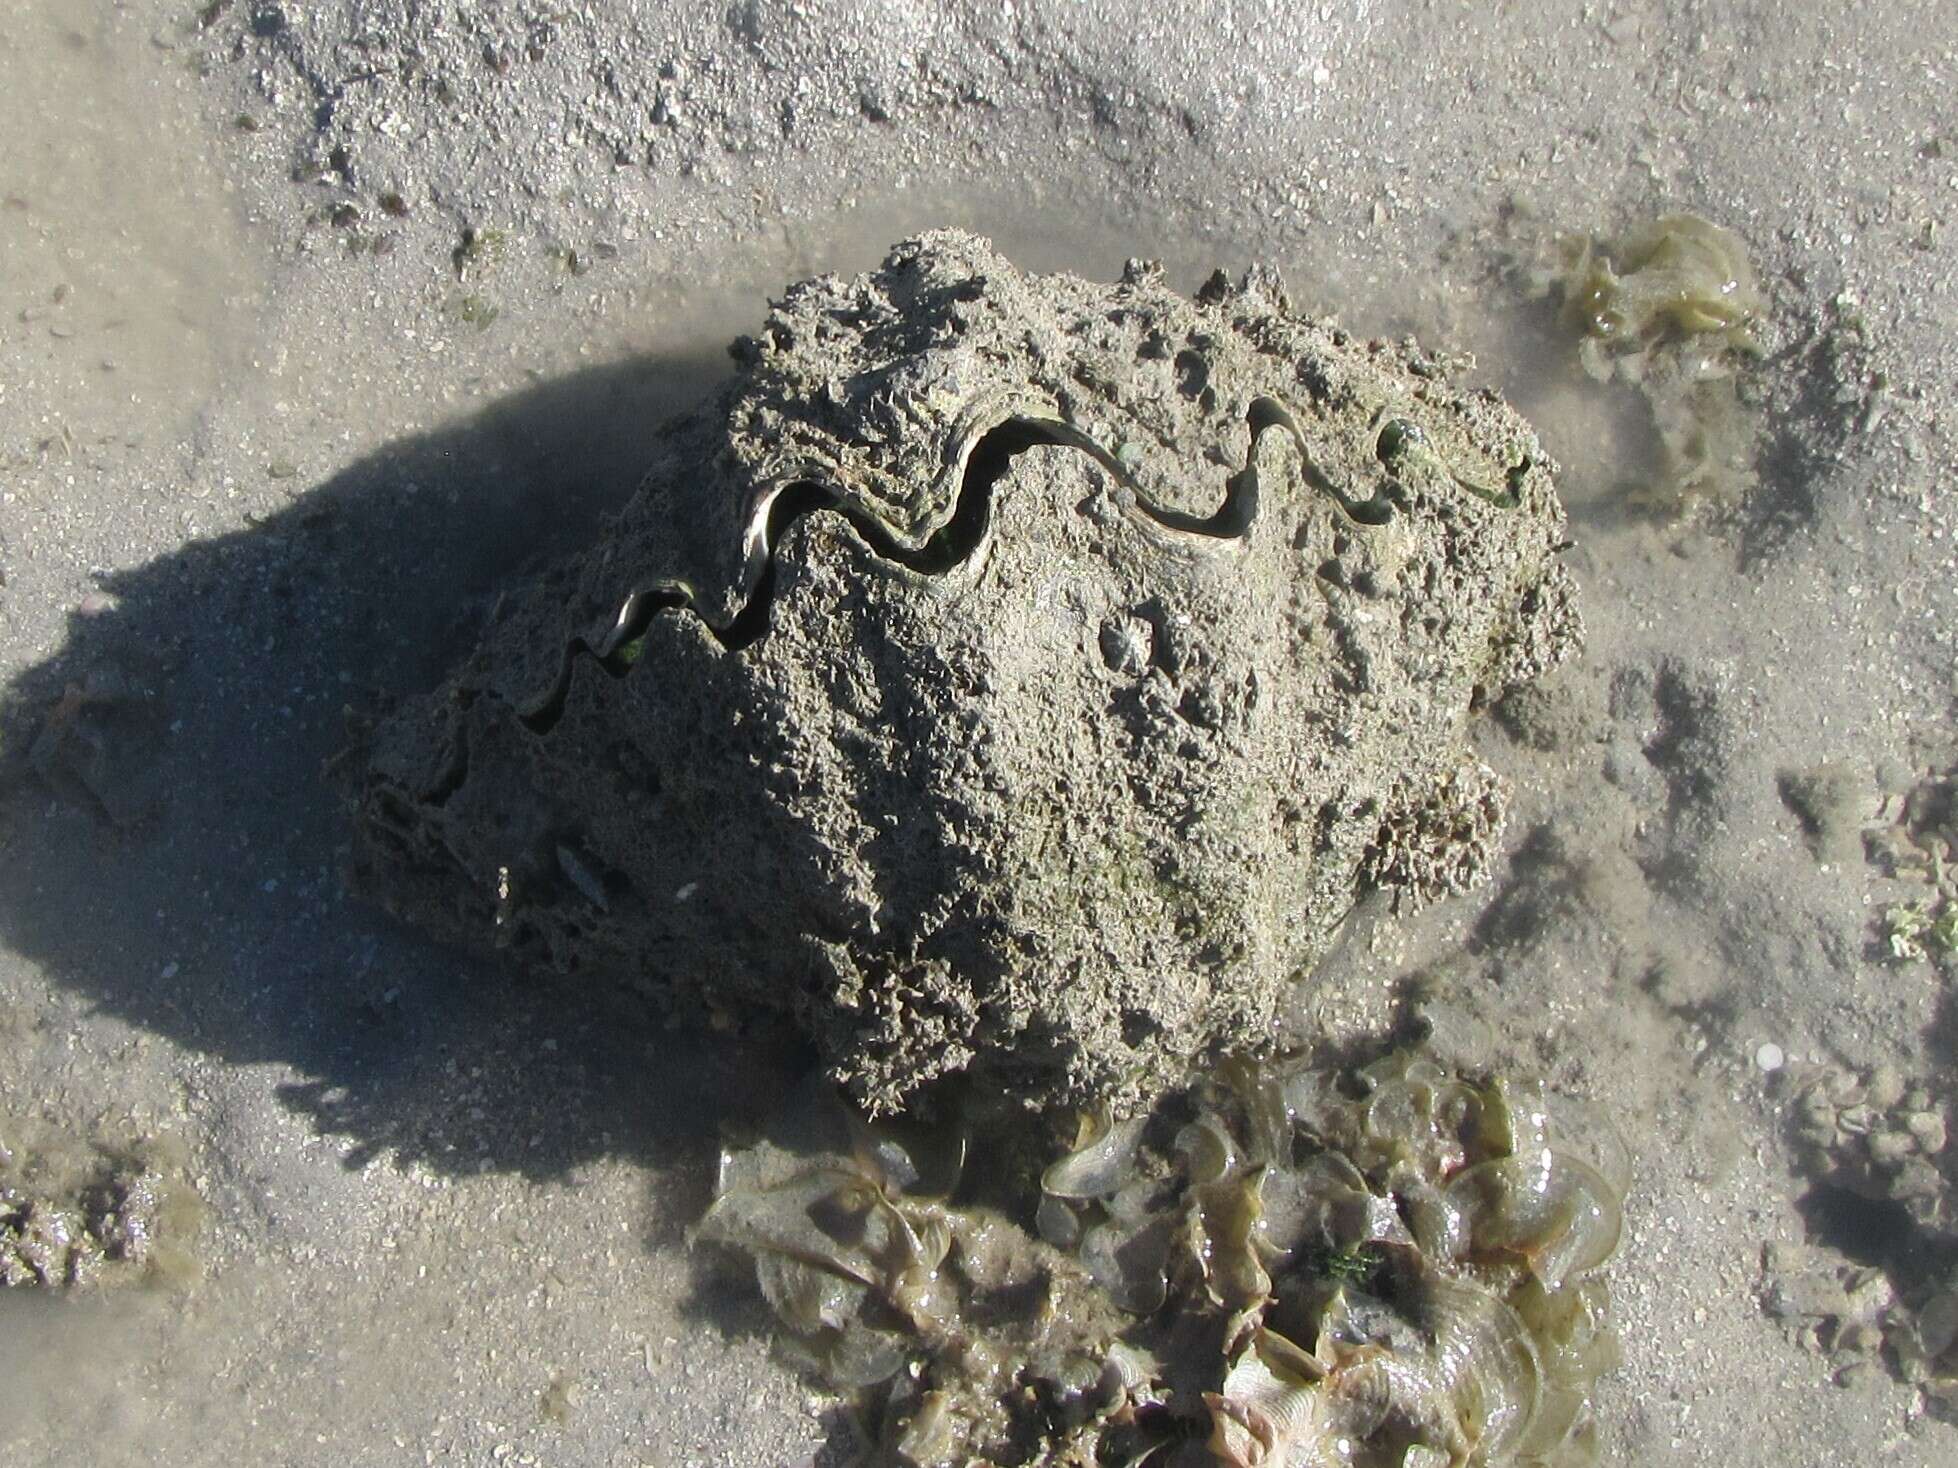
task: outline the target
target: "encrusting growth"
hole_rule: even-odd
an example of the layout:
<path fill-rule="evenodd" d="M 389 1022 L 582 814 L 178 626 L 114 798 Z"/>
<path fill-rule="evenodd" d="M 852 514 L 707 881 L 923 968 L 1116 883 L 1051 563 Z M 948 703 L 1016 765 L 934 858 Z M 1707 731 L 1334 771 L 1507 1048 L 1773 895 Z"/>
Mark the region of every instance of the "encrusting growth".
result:
<path fill-rule="evenodd" d="M 1266 1047 L 1357 898 L 1375 883 L 1430 897 L 1476 878 L 1499 828 L 1500 792 L 1463 737 L 1470 710 L 1555 665 L 1579 641 L 1573 587 L 1558 559 L 1564 520 L 1536 437 L 1494 394 L 1464 390 L 1415 345 L 1363 341 L 1294 314 L 1268 272 L 1180 297 L 1140 262 L 1113 284 L 1022 273 L 975 236 L 941 231 L 899 245 L 873 274 L 798 283 L 736 352 L 740 371 L 708 405 L 670 426 L 642 491 L 588 552 L 508 591 L 473 654 L 438 691 L 396 711 L 352 761 L 360 875 L 387 904 L 443 934 L 725 1026 L 789 1019 L 816 1042 L 832 1077 L 871 1111 L 891 1112 L 938 1075 L 973 1068 L 1028 1105 L 1143 1106 L 1202 1057 Z"/>

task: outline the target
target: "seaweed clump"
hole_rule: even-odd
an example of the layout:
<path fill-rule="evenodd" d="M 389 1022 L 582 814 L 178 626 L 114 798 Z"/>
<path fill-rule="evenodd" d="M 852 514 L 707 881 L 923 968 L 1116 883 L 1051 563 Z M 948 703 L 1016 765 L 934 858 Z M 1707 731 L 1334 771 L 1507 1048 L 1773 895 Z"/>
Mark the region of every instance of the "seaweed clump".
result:
<path fill-rule="evenodd" d="M 1536 291 L 1561 297 L 1563 321 L 1578 337 L 1578 360 L 1597 382 L 1620 381 L 1635 387 L 1645 399 L 1660 448 L 1659 472 L 1630 493 L 1636 507 L 1666 518 L 1681 516 L 1699 504 L 1735 504 L 1753 486 L 1756 415 L 1738 394 L 1741 371 L 1762 353 L 1754 330 L 1766 310 L 1743 244 L 1733 232 L 1690 213 L 1662 215 L 1613 241 L 1566 233 L 1553 242 L 1549 262 L 1533 272 Z"/>
<path fill-rule="evenodd" d="M 1618 1243 L 1627 1158 L 1610 1130 L 1522 1085 L 1456 1074 L 1420 1052 L 1396 1052 L 1345 1081 L 1304 1064 L 1235 1062 L 1132 1119 L 1086 1115 L 1060 1158 L 1039 1172 L 1008 1152 L 972 1168 L 963 1133 L 898 1133 L 831 1102 L 827 1143 L 811 1137 L 805 1105 L 800 1140 L 775 1137 L 726 1153 L 718 1193 L 695 1237 L 748 1253 L 792 1360 L 835 1389 L 861 1393 L 874 1430 L 871 1460 L 919 1467 L 965 1463 L 1311 1465 L 1573 1464 L 1590 1460 L 1590 1389 L 1615 1358 L 1598 1271 Z"/>
<path fill-rule="evenodd" d="M 174 1179 L 175 1167 L 159 1147 L 108 1148 L 84 1146 L 51 1130 L 23 1125 L 0 1125 L 0 1286 L 80 1287 L 130 1282 L 155 1274 L 180 1275 L 190 1268 L 186 1245 L 196 1226 L 199 1206 L 189 1189 Z"/>

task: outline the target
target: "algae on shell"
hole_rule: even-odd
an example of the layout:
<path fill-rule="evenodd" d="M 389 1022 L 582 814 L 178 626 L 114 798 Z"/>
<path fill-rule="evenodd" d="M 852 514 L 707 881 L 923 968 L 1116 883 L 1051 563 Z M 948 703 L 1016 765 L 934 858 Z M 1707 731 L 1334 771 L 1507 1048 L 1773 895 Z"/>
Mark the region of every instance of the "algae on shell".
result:
<path fill-rule="evenodd" d="M 633 990 L 683 1014 L 794 1019 L 817 1043 L 833 1077 L 872 1111 L 894 1110 L 933 1076 L 976 1066 L 1031 1104 L 1109 1102 L 1129 1111 L 1181 1077 L 1194 1057 L 1271 1045 L 1292 985 L 1310 972 L 1365 887 L 1401 881 L 1428 895 L 1474 877 L 1495 837 L 1501 800 L 1462 737 L 1470 709 L 1565 657 L 1579 636 L 1550 467 L 1532 431 L 1492 393 L 1461 390 L 1415 345 L 1364 341 L 1294 314 L 1267 272 L 1182 298 L 1141 262 L 1111 285 L 1020 272 L 979 238 L 948 230 L 900 244 L 875 273 L 796 284 L 737 352 L 738 374 L 707 406 L 669 426 L 643 488 L 593 548 L 502 596 L 476 650 L 441 689 L 387 718 L 356 765 L 357 869 L 382 901 L 454 939 L 500 947 L 525 964 Z"/>

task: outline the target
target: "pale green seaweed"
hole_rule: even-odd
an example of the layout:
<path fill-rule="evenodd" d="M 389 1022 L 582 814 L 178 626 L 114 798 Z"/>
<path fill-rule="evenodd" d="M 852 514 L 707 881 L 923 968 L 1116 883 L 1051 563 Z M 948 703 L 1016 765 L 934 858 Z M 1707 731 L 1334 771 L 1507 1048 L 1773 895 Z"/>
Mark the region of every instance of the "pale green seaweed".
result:
<path fill-rule="evenodd" d="M 1398 1052 L 1348 1078 L 1300 1064 L 1232 1062 L 1138 1118 L 1084 1117 L 1058 1160 L 1034 1174 L 1012 1163 L 1016 1149 L 998 1138 L 968 1154 L 965 1134 L 912 1126 L 907 1135 L 851 1117 L 813 1148 L 764 1143 L 728 1153 L 718 1194 L 695 1236 L 748 1253 L 792 1359 L 839 1391 L 869 1391 L 881 1463 L 1201 1463 L 1417 1468 L 1427 1465 L 1565 1465 L 1588 1461 L 1591 1384 L 1614 1360 L 1598 1271 L 1618 1243 L 1626 1157 L 1604 1123 L 1523 1086 L 1462 1075 L 1422 1053 Z M 1002 1209 L 977 1200 L 1014 1175 L 1027 1180 Z"/>
<path fill-rule="evenodd" d="M 1563 293 L 1565 319 L 1584 336 L 1587 366 L 1598 363 L 1597 376 L 1612 376 L 1612 357 L 1637 357 L 1665 347 L 1689 345 L 1710 357 L 1703 373 L 1723 375 L 1732 371 L 1731 355 L 1758 356 L 1761 351 L 1753 330 L 1765 309 L 1744 246 L 1733 232 L 1687 212 L 1662 215 L 1613 242 L 1571 236 L 1559 243 L 1565 262 Z"/>
<path fill-rule="evenodd" d="M 1925 893 L 1888 903 L 1880 914 L 1879 935 L 1888 954 L 1897 961 L 1937 960 L 1946 963 L 1958 957 L 1958 765 L 1940 772 L 1928 772 L 1902 797 L 1893 823 L 1865 833 L 1867 858 L 1894 878 L 1923 884 Z"/>
<path fill-rule="evenodd" d="M 1692 214 L 1670 212 L 1612 240 L 1565 234 L 1554 241 L 1551 264 L 1538 272 L 1539 289 L 1561 296 L 1563 322 L 1577 335 L 1579 360 L 1587 374 L 1600 381 L 1618 380 L 1634 386 L 1646 400 L 1660 451 L 1659 473 L 1629 492 L 1634 506 L 1663 517 L 1676 517 L 1701 504 L 1733 504 L 1753 486 L 1757 416 L 1736 391 L 1742 371 L 1763 353 L 1756 331 L 1767 310 L 1743 243 L 1733 232 Z"/>

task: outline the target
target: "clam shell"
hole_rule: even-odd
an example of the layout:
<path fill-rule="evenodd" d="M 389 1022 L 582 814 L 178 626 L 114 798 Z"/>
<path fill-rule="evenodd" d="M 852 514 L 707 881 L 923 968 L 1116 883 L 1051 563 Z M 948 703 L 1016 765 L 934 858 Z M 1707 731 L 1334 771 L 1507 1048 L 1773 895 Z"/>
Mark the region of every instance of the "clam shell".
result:
<path fill-rule="evenodd" d="M 1464 1434 L 1486 1461 L 1499 1462 L 1524 1439 L 1539 1411 L 1544 1368 L 1529 1329 L 1514 1309 L 1490 1292 L 1468 1282 L 1435 1278 L 1428 1281 L 1424 1311 L 1434 1338 L 1433 1353 L 1438 1380 L 1444 1384 Z"/>
<path fill-rule="evenodd" d="M 1111 1221 L 1090 1228 L 1082 1238 L 1078 1254 L 1082 1263 L 1118 1307 L 1137 1316 L 1150 1316 L 1163 1307 L 1168 1295 L 1168 1266 L 1175 1233 L 1174 1221 L 1165 1215 L 1133 1230 Z"/>
<path fill-rule="evenodd" d="M 1247 1064 L 1192 1087 L 1145 1140 L 1144 1119 L 1083 1118 L 1074 1148 L 1046 1171 L 1034 1221 L 1046 1245 L 1018 1233 L 1010 1217 L 892 1192 L 896 1179 L 920 1179 L 923 1142 L 860 1123 L 842 1164 L 788 1170 L 788 1150 L 765 1143 L 724 1167 L 724 1190 L 697 1233 L 753 1251 L 763 1292 L 811 1368 L 835 1383 L 883 1381 L 908 1359 L 931 1363 L 890 1397 L 898 1461 L 938 1462 L 993 1449 L 1002 1410 L 1053 1461 L 1213 1461 L 1255 1468 L 1573 1468 L 1593 1442 L 1589 1402 L 1598 1375 L 1617 1361 L 1596 1267 L 1618 1242 L 1623 1158 L 1607 1125 L 1519 1084 L 1470 1084 L 1425 1056 L 1398 1054 L 1369 1069 L 1358 1097 Z M 973 1245 L 1004 1230 L 1021 1243 L 1014 1270 L 985 1266 Z M 1195 1393 L 1210 1413 L 1208 1447 L 1180 1434 Z M 1186 1118 L 1165 1155 L 1157 1145 L 1172 1118 Z M 1562 1148 L 1598 1149 L 1603 1167 Z"/>
<path fill-rule="evenodd" d="M 1552 1292 L 1533 1279 L 1511 1295 L 1511 1302 L 1532 1333 L 1542 1366 L 1542 1388 L 1537 1416 L 1515 1449 L 1519 1458 L 1545 1458 L 1557 1452 L 1584 1430 L 1589 1418 L 1589 1398 L 1598 1375 L 1618 1364 L 1618 1352 L 1605 1318 L 1605 1297 L 1601 1284 L 1586 1280 Z"/>
<path fill-rule="evenodd" d="M 1318 1388 L 1325 1371 L 1315 1358 L 1285 1338 L 1260 1328 L 1234 1363 L 1217 1392 L 1204 1394 L 1213 1422 L 1209 1449 L 1221 1463 L 1246 1468 L 1278 1468 L 1278 1464 L 1301 1468 L 1328 1468 L 1348 1462 L 1329 1431 L 1329 1398 Z"/>
<path fill-rule="evenodd" d="M 819 1347 L 819 1358 L 823 1376 L 838 1389 L 850 1390 L 873 1386 L 887 1380 L 903 1368 L 916 1344 L 904 1334 L 857 1325 L 853 1325 Z"/>
<path fill-rule="evenodd" d="M 1103 1114 L 1083 1127 L 1083 1136 L 1071 1152 L 1047 1168 L 1042 1177 L 1042 1191 L 1053 1197 L 1076 1200 L 1101 1198 L 1115 1194 L 1132 1178 L 1134 1161 L 1147 1117 L 1140 1116 L 1121 1122 L 1112 1122 Z"/>
<path fill-rule="evenodd" d="M 859 1201 L 863 1181 L 851 1172 L 818 1168 L 769 1188 L 729 1190 L 719 1196 L 694 1230 L 694 1239 L 730 1245 L 755 1254 L 778 1253 L 870 1286 L 879 1285 L 883 1272 L 857 1232 L 844 1226 L 850 1201 Z"/>
<path fill-rule="evenodd" d="M 1182 298 L 1144 269 L 1109 284 L 1019 271 L 981 238 L 944 230 L 899 244 L 874 272 L 802 281 L 738 349 L 738 375 L 660 436 L 642 488 L 586 553 L 507 589 L 478 646 L 438 691 L 396 709 L 344 766 L 361 813 L 354 866 L 369 892 L 447 937 L 674 1014 L 800 1026 L 835 1080 L 876 1113 L 894 1113 L 947 1073 L 975 1070 L 1037 1105 L 1146 1107 L 1210 1057 L 1261 1047 L 1340 935 L 1361 885 L 1421 893 L 1480 871 L 1496 841 L 1498 798 L 1463 736 L 1471 710 L 1574 652 L 1580 631 L 1548 456 L 1494 394 L 1457 389 L 1438 359 L 1298 316 L 1263 276 Z M 1272 1125 L 1247 1144 L 1282 1165 Z"/>
<path fill-rule="evenodd" d="M 920 1125 L 903 1118 L 883 1118 L 872 1122 L 851 1111 L 849 1115 L 853 1155 L 866 1174 L 876 1178 L 888 1192 L 918 1199 L 939 1200 L 952 1196 L 963 1174 L 969 1139 L 962 1127 Z"/>
<path fill-rule="evenodd" d="M 1237 1164 L 1237 1148 L 1222 1124 L 1214 1116 L 1203 1116 L 1181 1128 L 1174 1141 L 1174 1149 L 1183 1159 L 1186 1176 L 1193 1185 L 1201 1187 L 1219 1183 L 1231 1175 Z"/>

